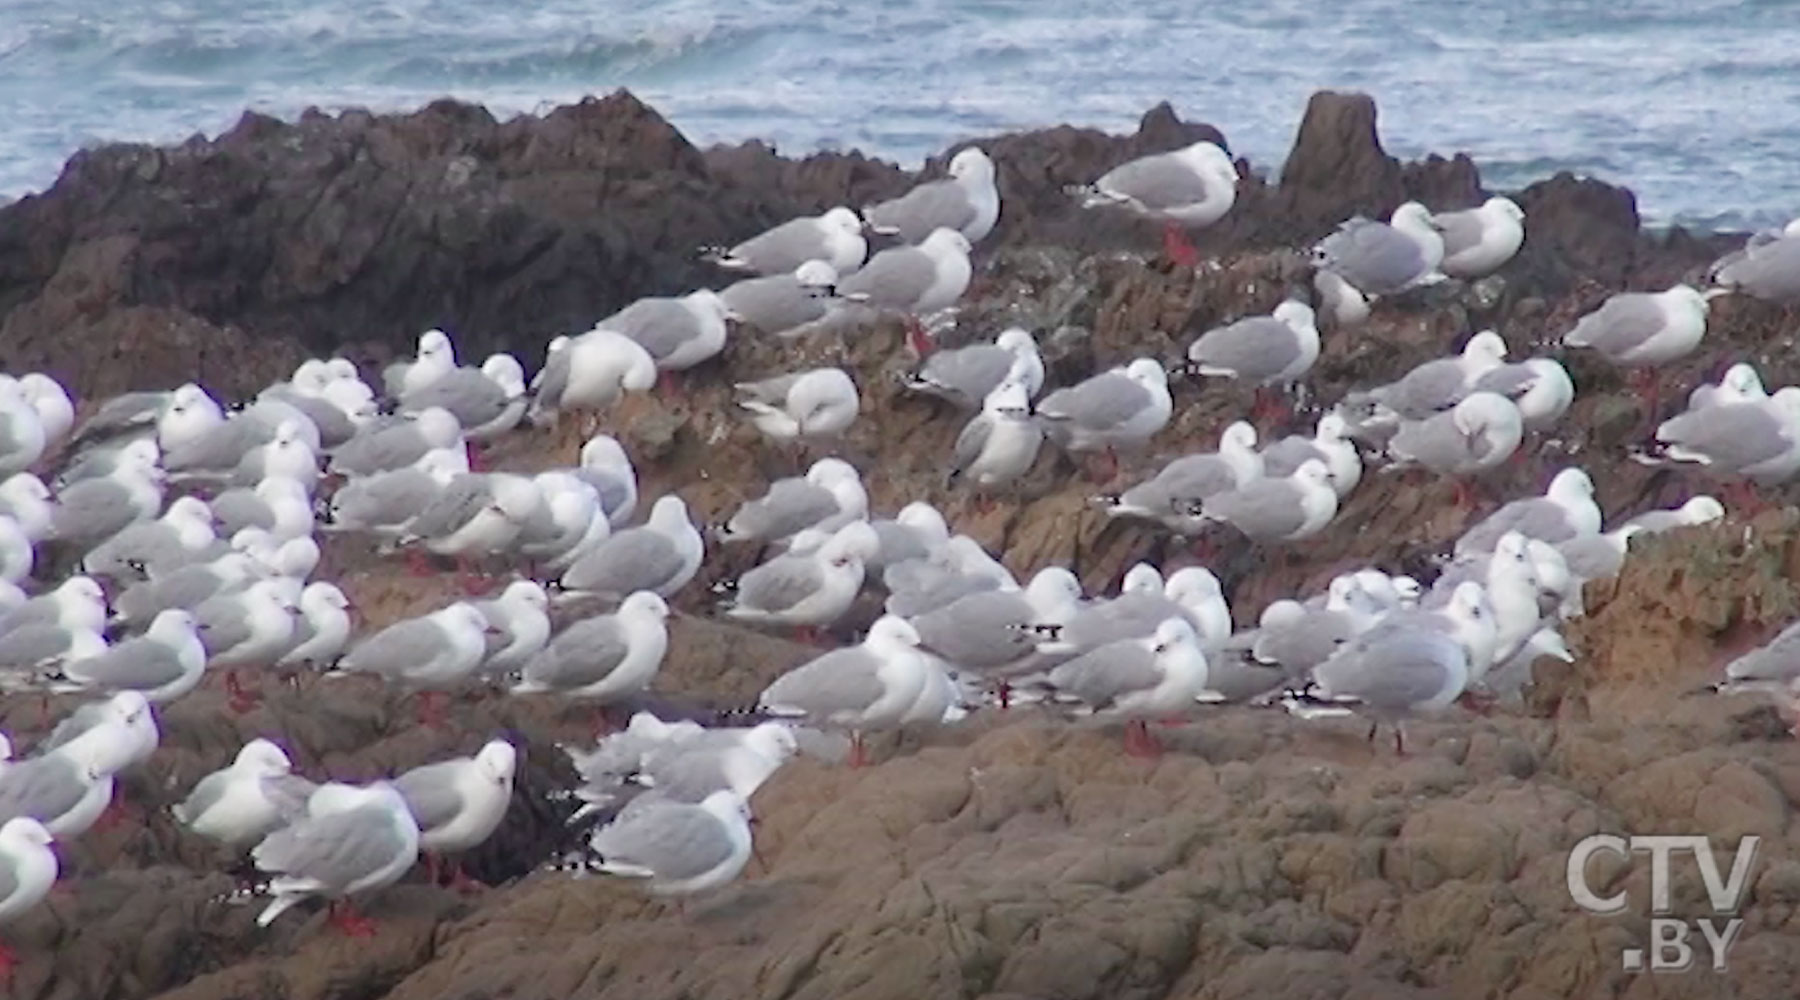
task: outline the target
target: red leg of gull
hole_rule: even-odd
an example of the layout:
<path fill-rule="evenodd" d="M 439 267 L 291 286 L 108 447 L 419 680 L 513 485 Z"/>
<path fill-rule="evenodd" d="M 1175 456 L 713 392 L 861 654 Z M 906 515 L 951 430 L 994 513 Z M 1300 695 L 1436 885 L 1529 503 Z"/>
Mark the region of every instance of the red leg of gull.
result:
<path fill-rule="evenodd" d="M 660 371 L 657 380 L 657 394 L 666 402 L 671 401 L 678 393 L 678 386 L 673 372 L 665 369 Z"/>
<path fill-rule="evenodd" d="M 451 861 L 448 865 L 449 877 L 446 886 L 453 891 L 465 895 L 472 894 L 482 890 L 484 886 L 467 875 L 460 861 Z"/>
<path fill-rule="evenodd" d="M 1453 481 L 1453 504 L 1459 509 L 1466 510 L 1473 509 L 1475 498 L 1475 490 L 1468 480 L 1462 477 L 1456 477 Z"/>
<path fill-rule="evenodd" d="M 1140 719 L 1133 719 L 1127 723 L 1125 733 L 1125 749 L 1127 754 L 1138 757 L 1153 758 L 1161 754 L 1162 748 L 1159 742 L 1149 733 L 1146 723 Z"/>
<path fill-rule="evenodd" d="M 417 697 L 417 716 L 419 724 L 441 729 L 445 727 L 446 721 L 444 713 L 448 697 L 441 692 L 421 691 Z"/>
<path fill-rule="evenodd" d="M 425 554 L 421 549 L 415 547 L 406 549 L 405 560 L 407 569 L 410 574 L 417 577 L 422 577 L 431 575 L 433 571 Z"/>
<path fill-rule="evenodd" d="M 228 696 L 228 708 L 235 713 L 243 714 L 255 708 L 260 700 L 260 693 L 250 691 L 241 686 L 236 669 L 228 668 L 225 675 L 225 686 Z"/>
<path fill-rule="evenodd" d="M 0 943 L 0 988 L 5 988 L 9 986 L 18 962 L 17 958 L 10 948 L 3 943 Z"/>
<path fill-rule="evenodd" d="M 1403 726 L 1399 723 L 1395 723 L 1394 740 L 1396 756 L 1405 757 L 1409 755 L 1405 745 L 1405 738 Z"/>
<path fill-rule="evenodd" d="M 1091 480 L 1097 483 L 1105 483 L 1110 482 L 1118 476 L 1120 469 L 1118 457 L 1112 447 L 1108 445 L 1103 451 L 1104 461 L 1090 468 L 1089 473 Z"/>
<path fill-rule="evenodd" d="M 906 319 L 906 330 L 909 346 L 916 355 L 922 359 L 930 355 L 936 348 L 934 340 L 917 317 L 909 315 Z"/>
<path fill-rule="evenodd" d="M 472 473 L 481 473 L 489 471 L 486 459 L 486 446 L 470 440 L 466 446 L 468 462 Z"/>
<path fill-rule="evenodd" d="M 1191 269 L 1198 264 L 1199 254 L 1184 229 L 1175 222 L 1167 222 L 1163 234 L 1163 254 L 1180 267 Z"/>
<path fill-rule="evenodd" d="M 438 886 L 442 881 L 442 867 L 438 855 L 433 852 L 421 852 L 421 856 L 426 872 L 428 883 Z"/>
<path fill-rule="evenodd" d="M 865 766 L 868 762 L 865 744 L 861 732 L 854 732 L 852 736 L 852 744 L 848 764 L 852 768 L 860 768 Z"/>
<path fill-rule="evenodd" d="M 1630 378 L 1631 385 L 1644 404 L 1646 420 L 1653 431 L 1657 421 L 1660 391 L 1660 372 L 1654 368 L 1641 368 L 1633 371 Z"/>
<path fill-rule="evenodd" d="M 1001 711 L 1009 710 L 1010 706 L 1012 689 L 1010 684 L 1006 679 L 1001 679 L 996 682 L 996 695 Z"/>
<path fill-rule="evenodd" d="M 376 935 L 376 926 L 372 921 L 359 913 L 353 905 L 347 901 L 333 901 L 328 908 L 329 922 L 347 936 L 354 937 L 372 937 Z"/>
<path fill-rule="evenodd" d="M 492 589 L 494 581 L 487 573 L 477 571 L 471 561 L 459 556 L 456 560 L 458 572 L 457 581 L 464 593 L 471 596 L 478 596 Z"/>
<path fill-rule="evenodd" d="M 807 645 L 822 645 L 822 634 L 820 629 L 811 625 L 801 625 L 795 627 L 795 642 Z"/>

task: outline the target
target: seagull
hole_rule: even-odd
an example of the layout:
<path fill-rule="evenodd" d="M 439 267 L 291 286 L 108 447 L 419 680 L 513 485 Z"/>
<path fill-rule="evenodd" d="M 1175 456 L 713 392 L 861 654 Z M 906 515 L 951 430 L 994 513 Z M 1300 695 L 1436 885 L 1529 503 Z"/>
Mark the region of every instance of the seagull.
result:
<path fill-rule="evenodd" d="M 906 243 L 920 244 L 940 228 L 950 228 L 971 244 L 981 241 L 994 229 L 1000 210 L 1000 197 L 995 182 L 995 165 L 980 147 L 970 146 L 960 151 L 949 160 L 948 178 L 920 184 L 901 197 L 865 207 L 861 214 L 870 229 L 878 233 L 897 236 Z"/>
<path fill-rule="evenodd" d="M 496 831 L 512 800 L 518 755 L 515 747 L 503 740 L 491 740 L 472 757 L 459 757 L 414 768 L 401 774 L 392 782 L 415 821 L 418 831 L 418 849 L 426 859 L 429 881 L 439 883 L 441 856 L 467 851 L 485 841 Z M 451 885 L 471 885 L 459 861 L 451 865 Z"/>
<path fill-rule="evenodd" d="M 1145 217 L 1166 222 L 1165 243 L 1170 257 L 1185 267 L 1192 267 L 1198 256 L 1183 229 L 1208 227 L 1227 214 L 1235 202 L 1238 174 L 1228 154 L 1212 141 L 1200 141 L 1178 150 L 1138 157 L 1108 171 L 1090 185 L 1072 189 L 1086 208 L 1115 204 Z"/>
<path fill-rule="evenodd" d="M 1483 278 L 1497 271 L 1515 256 L 1524 240 L 1524 212 L 1516 203 L 1506 197 L 1494 196 L 1472 209 L 1434 213 L 1429 216 L 1430 225 L 1441 234 L 1444 248 L 1440 269 L 1448 276 L 1468 280 Z"/>
<path fill-rule="evenodd" d="M 792 219 L 727 249 L 706 248 L 702 255 L 724 269 L 764 275 L 787 275 L 810 262 L 818 261 L 827 265 L 837 274 L 850 274 L 862 266 L 867 252 L 862 219 L 849 207 L 837 206 L 818 216 L 804 216 Z"/>
<path fill-rule="evenodd" d="M 331 900 L 331 918 L 345 933 L 355 936 L 373 935 L 374 929 L 347 901 L 348 897 L 382 888 L 397 881 L 413 864 L 419 852 L 420 832 L 400 793 L 388 782 L 378 782 L 364 789 L 335 783 L 320 786 L 309 798 L 305 817 L 272 832 L 251 851 L 257 868 L 272 875 L 266 890 L 274 900 L 257 915 L 257 926 L 267 927 L 284 912 L 310 896 L 322 896 Z"/>

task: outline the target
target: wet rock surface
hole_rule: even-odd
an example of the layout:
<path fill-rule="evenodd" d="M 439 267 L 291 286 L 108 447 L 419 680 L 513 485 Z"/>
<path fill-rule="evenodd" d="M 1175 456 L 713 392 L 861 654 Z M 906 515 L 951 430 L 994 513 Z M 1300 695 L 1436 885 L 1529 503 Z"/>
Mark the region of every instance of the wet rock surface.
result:
<path fill-rule="evenodd" d="M 130 815 L 63 848 L 70 890 L 4 932 L 23 958 L 8 995 L 33 998 L 326 998 L 1511 997 L 1781 996 L 1799 980 L 1800 853 L 1789 825 L 1800 790 L 1800 752 L 1769 708 L 1685 695 L 1800 610 L 1800 536 L 1790 509 L 1637 542 L 1623 576 L 1588 593 L 1589 616 L 1569 629 L 1576 663 L 1540 662 L 1526 710 L 1477 716 L 1459 710 L 1408 727 L 1413 755 L 1400 759 L 1353 720 L 1305 723 L 1251 707 L 1215 709 L 1159 734 L 1170 750 L 1154 763 L 1123 756 L 1114 733 L 1019 709 L 892 741 L 864 771 L 799 759 L 757 793 L 761 866 L 684 912 L 607 880 L 539 869 L 566 844 L 566 805 L 547 796 L 571 778 L 555 744 L 588 738 L 587 710 L 470 691 L 443 731 L 413 725 L 412 702 L 358 680 L 265 678 L 262 706 L 237 716 L 210 685 L 162 711 L 164 749 L 123 781 Z M 9 370 L 46 367 L 87 397 L 199 378 L 225 395 L 268 383 L 308 352 L 382 361 L 433 324 L 451 332 L 465 357 L 508 348 L 534 366 L 549 336 L 580 330 L 636 296 L 723 283 L 693 252 L 799 213 L 892 195 L 913 178 L 858 155 L 785 160 L 756 145 L 698 150 L 629 94 L 506 122 L 448 101 L 406 116 L 310 115 L 291 125 L 251 115 L 220 139 L 166 150 L 119 146 L 78 155 L 53 190 L 0 209 L 0 356 Z M 1466 159 L 1399 164 L 1380 150 L 1374 104 L 1353 94 L 1314 97 L 1288 163 L 1269 181 L 1245 170 L 1238 209 L 1200 242 L 1207 262 L 1190 272 L 1157 258 L 1155 226 L 1076 211 L 1063 190 L 1132 156 L 1217 134 L 1159 107 L 1127 138 L 1062 127 L 983 142 L 1001 166 L 1002 225 L 977 256 L 979 283 L 949 344 L 1016 323 L 1037 329 L 1059 383 L 1144 353 L 1171 360 L 1199 329 L 1271 306 L 1310 277 L 1298 247 L 1355 213 L 1384 214 L 1407 196 L 1454 208 L 1486 196 Z M 909 359 L 897 325 L 782 344 L 743 331 L 672 400 L 634 398 L 607 419 L 637 462 L 646 497 L 675 488 L 710 522 L 806 460 L 771 449 L 727 412 L 729 383 L 813 363 L 843 363 L 864 391 L 864 414 L 839 450 L 865 473 L 878 511 L 922 494 L 1019 572 L 1060 562 L 1101 590 L 1141 557 L 1171 568 L 1195 558 L 1186 543 L 1096 514 L 1088 498 L 1104 490 L 1048 450 L 1017 494 L 988 509 L 942 485 L 942 465 L 963 416 L 898 390 Z M 412 880 L 373 899 L 376 939 L 343 938 L 310 909 L 258 930 L 254 906 L 230 903 L 232 861 L 175 829 L 166 807 L 251 736 L 277 737 L 310 776 L 364 779 L 475 747 L 502 731 L 525 749 L 515 808 L 469 867 L 491 889 L 466 897 Z M 1692 280 L 1730 239 L 1640 232 L 1629 191 L 1559 176 L 1516 193 L 1530 235 L 1493 297 L 1454 287 L 1379 308 L 1366 328 L 1329 334 L 1309 389 L 1319 406 L 1495 327 L 1518 357 L 1539 350 L 1612 291 Z M 1569 846 L 1592 831 L 1765 837 L 1727 970 L 1654 978 L 1622 971 L 1619 951 L 1645 942 L 1649 863 L 1616 868 L 1601 891 L 1629 890 L 1630 914 L 1600 919 L 1570 901 L 1563 870 Z M 1211 557 L 1240 622 L 1355 563 L 1422 572 L 1470 517 L 1449 507 L 1450 484 L 1371 469 L 1332 528 L 1314 540 L 1267 551 L 1221 537 Z M 1713 488 L 1691 472 L 1648 468 L 1626 458 L 1649 425 L 1616 371 L 1575 356 L 1576 407 L 1530 457 L 1482 479 L 1490 503 L 1536 491 L 1565 463 L 1589 468 L 1610 521 Z M 732 709 L 813 650 L 711 618 L 709 585 L 754 563 L 756 552 L 723 550 L 681 596 L 659 692 Z M 1754 360 L 1771 386 L 1799 381 L 1794 316 L 1735 296 L 1715 302 L 1707 343 L 1665 383 L 1683 391 L 1731 360 Z M 325 560 L 372 626 L 456 599 L 448 578 L 418 580 L 339 539 Z M 1181 451 L 1209 447 L 1250 398 L 1230 384 L 1182 382 L 1174 423 L 1125 467 L 1128 480 Z M 574 461 L 578 435 L 519 432 L 496 449 L 509 469 Z M 46 728 L 37 699 L 7 697 L 0 723 L 23 746 Z M 1680 914 L 1707 915 L 1697 870 L 1675 865 Z"/>

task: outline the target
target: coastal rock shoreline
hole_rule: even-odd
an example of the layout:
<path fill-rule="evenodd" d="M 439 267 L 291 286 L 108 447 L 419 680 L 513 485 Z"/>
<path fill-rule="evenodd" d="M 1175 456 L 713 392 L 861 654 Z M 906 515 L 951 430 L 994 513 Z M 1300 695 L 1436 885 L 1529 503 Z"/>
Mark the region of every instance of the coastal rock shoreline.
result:
<path fill-rule="evenodd" d="M 237 716 L 211 685 L 163 711 L 164 749 L 124 780 L 132 816 L 61 848 L 72 891 L 4 932 L 22 958 L 8 995 L 35 1000 L 720 998 L 1732 997 L 1782 995 L 1800 978 L 1799 749 L 1770 708 L 1690 696 L 1730 653 L 1800 615 L 1800 514 L 1782 507 L 1650 540 L 1570 631 L 1575 663 L 1540 662 L 1528 704 L 1484 717 L 1459 711 L 1409 727 L 1412 757 L 1364 741 L 1364 727 L 1230 707 L 1161 734 L 1170 751 L 1155 763 L 1123 757 L 1113 734 L 1020 710 L 902 739 L 865 771 L 797 760 L 756 796 L 762 866 L 684 914 L 611 881 L 536 870 L 567 841 L 549 792 L 570 780 L 556 745 L 589 735 L 587 713 L 476 693 L 455 703 L 445 732 L 408 725 L 412 703 L 353 681 L 266 682 L 263 705 Z M 701 150 L 624 92 L 508 122 L 450 100 L 404 115 L 309 113 L 290 124 L 249 113 L 227 134 L 174 147 L 112 146 L 76 154 L 52 189 L 0 208 L 0 363 L 53 372 L 84 400 L 198 378 L 224 397 L 253 392 L 310 354 L 343 353 L 368 366 L 409 351 L 420 330 L 442 326 L 469 358 L 504 348 L 534 369 L 550 336 L 579 331 L 633 298 L 724 282 L 695 252 L 795 215 L 897 194 L 914 175 L 854 152 L 785 159 L 759 143 Z M 1383 215 L 1408 197 L 1455 209 L 1487 196 L 1466 156 L 1402 164 L 1382 151 L 1372 99 L 1321 93 L 1308 105 L 1287 164 L 1267 178 L 1241 163 L 1238 207 L 1197 242 L 1207 263 L 1187 271 L 1156 257 L 1157 227 L 1075 207 L 1063 190 L 1131 157 L 1220 134 L 1157 106 L 1128 137 L 1065 126 L 980 140 L 1000 167 L 1001 224 L 977 254 L 978 283 L 953 337 L 974 339 L 1016 322 L 1040 331 L 1058 383 L 1142 352 L 1169 359 L 1202 327 L 1269 307 L 1307 278 L 1299 248 L 1353 214 Z M 907 358 L 899 328 L 880 324 L 847 339 L 774 343 L 747 333 L 684 380 L 681 400 L 633 399 L 607 420 L 638 464 L 646 497 L 675 487 L 709 523 L 792 466 L 728 413 L 729 383 L 828 358 L 856 376 L 866 407 L 843 452 L 867 474 L 876 510 L 922 494 L 1019 572 L 1059 562 L 1101 590 L 1138 558 L 1171 568 L 1194 558 L 1182 543 L 1093 511 L 1095 485 L 1047 453 L 1016 499 L 986 511 L 940 481 L 959 418 L 897 389 Z M 256 929 L 253 908 L 228 903 L 230 862 L 175 829 L 166 806 L 253 735 L 279 739 L 311 776 L 362 780 L 473 747 L 503 731 L 525 748 L 513 811 L 468 867 L 493 888 L 465 898 L 412 879 L 372 900 L 376 939 L 342 939 L 315 914 Z M 1432 309 L 1384 303 L 1365 329 L 1329 333 L 1310 390 L 1324 404 L 1492 326 L 1523 356 L 1613 291 L 1692 279 L 1741 235 L 1644 232 L 1628 190 L 1562 174 L 1515 192 L 1530 236 L 1491 296 L 1453 288 Z M 1648 863 L 1608 873 L 1633 899 L 1628 916 L 1595 918 L 1569 899 L 1563 861 L 1575 839 L 1598 830 L 1765 838 L 1727 970 L 1654 978 L 1625 972 L 1618 953 L 1645 940 Z M 1272 598 L 1312 590 L 1351 563 L 1423 572 L 1470 516 L 1447 506 L 1448 484 L 1371 470 L 1336 525 L 1316 539 L 1272 553 L 1227 540 L 1211 560 L 1243 626 Z M 1629 461 L 1644 421 L 1616 371 L 1572 358 L 1580 397 L 1553 440 L 1480 483 L 1494 501 L 1534 492 L 1565 463 L 1589 468 L 1610 521 L 1710 488 L 1701 478 Z M 754 560 L 733 551 L 680 595 L 661 691 L 733 708 L 813 650 L 713 618 L 708 586 Z M 1670 373 L 1681 392 L 1728 361 L 1753 359 L 1771 385 L 1800 382 L 1792 314 L 1735 296 L 1716 303 L 1705 348 Z M 339 538 L 325 554 L 371 627 L 455 598 L 448 580 L 419 579 Z M 1204 445 L 1247 406 L 1247 389 L 1181 383 L 1174 423 L 1124 473 Z M 505 469 L 572 460 L 578 437 L 520 430 L 495 449 Z M 5 697 L 0 724 L 24 748 L 45 728 L 36 698 Z M 1675 872 L 1682 906 L 1705 900 L 1693 868 Z"/>

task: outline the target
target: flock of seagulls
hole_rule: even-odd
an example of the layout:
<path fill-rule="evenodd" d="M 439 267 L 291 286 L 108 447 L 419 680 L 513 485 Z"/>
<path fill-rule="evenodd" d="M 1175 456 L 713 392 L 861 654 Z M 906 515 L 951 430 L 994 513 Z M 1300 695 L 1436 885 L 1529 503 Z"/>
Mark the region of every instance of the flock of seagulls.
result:
<path fill-rule="evenodd" d="M 1051 386 L 1033 333 L 1015 328 L 956 349 L 936 349 L 974 272 L 968 256 L 1000 218 L 994 163 L 975 146 L 952 158 L 948 176 L 861 211 L 839 207 L 703 253 L 741 279 L 721 290 L 641 299 L 580 334 L 557 338 L 532 379 L 505 353 L 465 366 L 438 329 L 371 385 L 346 359 L 314 360 L 234 408 L 194 384 L 104 400 L 81 424 L 64 388 L 40 373 L 0 378 L 0 674 L 10 698 L 45 690 L 93 695 L 20 758 L 0 763 L 0 922 L 35 906 L 58 876 L 51 842 L 81 837 L 112 802 L 115 776 L 157 750 L 158 710 L 216 674 L 241 711 L 272 673 L 368 676 L 417 696 L 421 722 L 443 725 L 442 698 L 480 680 L 519 696 L 609 705 L 647 690 L 669 651 L 670 603 L 719 546 L 755 547 L 765 559 L 720 590 L 719 615 L 816 639 L 875 589 L 884 611 L 856 644 L 828 649 L 770 683 L 738 725 L 710 727 L 642 712 L 589 748 L 568 747 L 584 814 L 602 819 L 573 864 L 686 896 L 736 879 L 753 852 L 749 796 L 801 748 L 842 733 L 859 765 L 868 734 L 1036 702 L 1056 712 L 1124 722 L 1128 752 L 1159 753 L 1146 722 L 1190 718 L 1214 702 L 1266 704 L 1304 716 L 1361 713 L 1404 745 L 1403 720 L 1465 700 L 1515 697 L 1537 656 L 1573 657 L 1558 628 L 1581 611 L 1582 583 L 1618 573 L 1633 536 L 1719 520 L 1726 508 L 1711 496 L 1609 525 L 1585 470 L 1564 467 L 1542 495 L 1505 502 L 1460 537 L 1431 582 L 1366 567 L 1338 575 L 1323 592 L 1279 601 L 1242 629 L 1209 569 L 1133 566 L 1116 597 L 1089 596 L 1066 567 L 1045 566 L 1023 581 L 922 499 L 882 517 L 855 466 L 824 456 L 703 531 L 677 492 L 644 499 L 627 450 L 597 427 L 615 402 L 716 357 L 737 325 L 785 339 L 899 314 L 921 359 L 905 386 L 964 415 L 945 479 L 996 503 L 1051 444 L 1117 489 L 1094 499 L 1098 511 L 1180 535 L 1275 547 L 1319 534 L 1372 471 L 1403 468 L 1462 481 L 1511 458 L 1564 417 L 1576 388 L 1555 356 L 1513 359 L 1498 333 L 1478 331 L 1459 350 L 1336 401 L 1307 432 L 1263 440 L 1254 420 L 1291 409 L 1320 353 L 1320 328 L 1362 323 L 1372 302 L 1444 280 L 1477 280 L 1500 269 L 1524 243 L 1523 213 L 1505 197 L 1453 213 L 1406 203 L 1386 221 L 1354 218 L 1313 247 L 1314 294 L 1204 332 L 1177 358 L 1129 357 L 1077 384 Z M 493 834 L 511 802 L 519 752 L 506 740 L 364 786 L 302 777 L 276 742 L 260 738 L 194 786 L 172 814 L 189 833 L 249 855 L 263 924 L 317 896 L 348 933 L 370 932 L 350 901 L 400 879 L 423 856 L 434 880 L 461 878 L 455 858 Z M 1788 303 L 1800 300 L 1800 225 L 1719 262 L 1711 289 L 1618 294 L 1566 331 L 1561 343 L 1649 377 L 1701 343 L 1711 298 L 1732 291 Z M 1740 363 L 1659 426 L 1653 461 L 1695 463 L 1727 483 L 1780 483 L 1800 471 L 1800 386 L 1766 393 L 1754 368 Z M 1219 146 L 1202 143 L 1124 164 L 1074 192 L 1083 205 L 1165 222 L 1173 254 L 1193 258 L 1183 231 L 1223 219 L 1235 199 L 1237 169 Z M 352 534 L 424 571 L 430 556 L 455 560 L 472 589 L 468 599 L 361 633 L 343 589 L 320 573 L 320 538 Z M 741 416 L 773 442 L 830 443 L 859 419 L 857 382 L 843 369 L 817 367 L 735 385 Z M 1118 482 L 1120 453 L 1145 449 L 1172 420 L 1171 378 L 1227 379 L 1257 388 L 1257 412 L 1224 428 L 1215 450 L 1184 452 L 1138 483 Z M 525 474 L 483 469 L 482 445 L 572 414 L 589 424 L 576 464 Z M 1794 658 L 1753 654 L 1732 667 L 1742 685 L 1786 685 Z M 588 609 L 554 629 L 552 607 Z M 511 579 L 476 594 L 498 565 Z"/>

